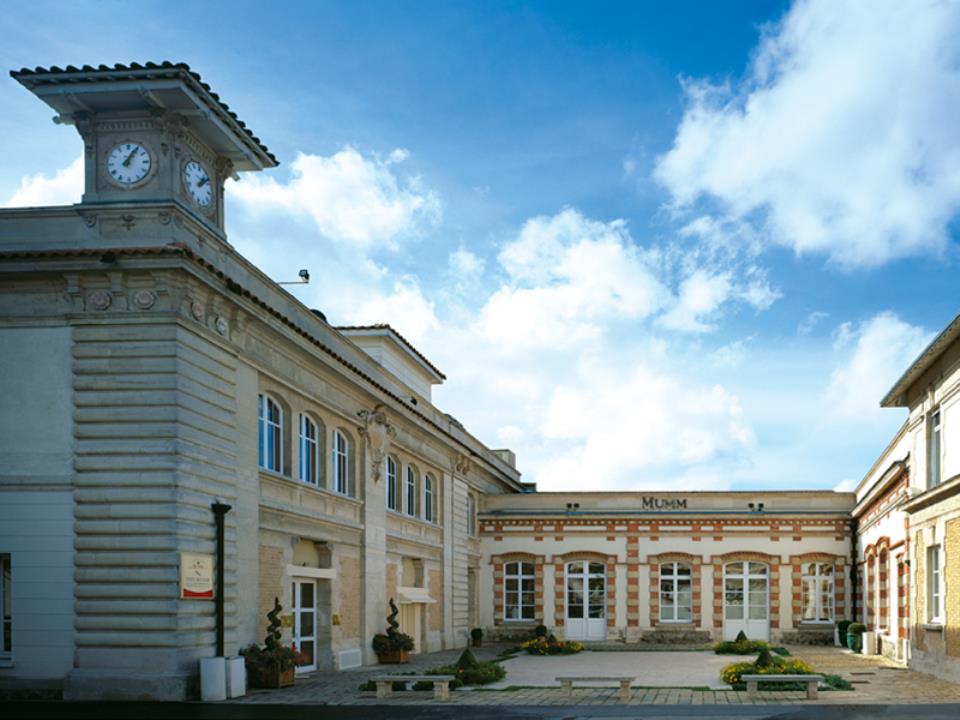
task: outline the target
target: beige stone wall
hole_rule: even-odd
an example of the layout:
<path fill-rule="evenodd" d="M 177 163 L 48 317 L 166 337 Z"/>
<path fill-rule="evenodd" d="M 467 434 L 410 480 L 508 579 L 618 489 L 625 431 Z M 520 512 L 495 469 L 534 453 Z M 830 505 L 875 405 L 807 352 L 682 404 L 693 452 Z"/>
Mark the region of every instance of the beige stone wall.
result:
<path fill-rule="evenodd" d="M 274 607 L 274 598 L 279 598 L 282 605 L 285 605 L 282 582 L 285 568 L 284 554 L 282 548 L 260 545 L 259 552 L 259 570 L 260 580 L 259 587 L 257 632 L 258 642 L 262 642 L 266 632 L 267 620 L 266 614 Z"/>
<path fill-rule="evenodd" d="M 388 602 L 392 598 L 396 602 L 398 598 L 397 588 L 398 586 L 398 566 L 392 562 L 388 562 L 386 569 L 386 598 Z M 383 612 L 387 612 L 386 607 Z"/>
<path fill-rule="evenodd" d="M 925 621 L 926 609 L 926 549 L 923 532 L 918 531 L 914 533 L 914 582 L 915 600 L 912 610 L 913 619 L 912 636 L 914 646 L 921 651 L 926 650 L 925 633 L 922 627 Z"/>
<path fill-rule="evenodd" d="M 960 518 L 956 518 L 945 523 L 946 531 L 944 539 L 944 548 L 947 561 L 944 568 L 946 593 L 945 598 L 946 624 L 944 630 L 945 636 L 946 654 L 953 657 L 960 657 Z"/>
<path fill-rule="evenodd" d="M 340 601 L 340 638 L 360 637 L 361 632 L 360 618 L 361 614 L 362 580 L 360 562 L 358 558 L 344 555 L 339 558 L 338 578 Z"/>
<path fill-rule="evenodd" d="M 431 597 L 437 601 L 427 606 L 427 627 L 428 631 L 441 631 L 443 628 L 443 607 L 444 601 L 442 583 L 442 571 L 430 569 L 427 574 L 428 578 L 427 588 Z"/>

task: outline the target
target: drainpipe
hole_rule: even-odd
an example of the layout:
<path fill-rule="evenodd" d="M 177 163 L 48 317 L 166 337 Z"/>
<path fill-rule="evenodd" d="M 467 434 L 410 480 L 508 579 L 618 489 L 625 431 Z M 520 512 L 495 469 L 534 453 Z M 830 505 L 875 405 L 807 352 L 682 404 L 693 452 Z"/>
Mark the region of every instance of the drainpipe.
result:
<path fill-rule="evenodd" d="M 858 565 L 858 520 L 852 517 L 849 522 L 851 533 L 851 566 L 849 571 L 851 592 L 851 616 L 850 618 L 852 622 L 859 622 L 858 613 L 858 596 L 859 592 L 858 573 L 857 569 Z"/>
<path fill-rule="evenodd" d="M 226 513 L 231 510 L 231 506 L 217 501 L 211 504 L 211 509 L 214 514 L 216 526 L 216 576 L 215 599 L 216 629 L 216 657 L 224 657 L 224 592 L 225 588 L 224 575 L 225 556 L 224 547 L 224 521 Z"/>

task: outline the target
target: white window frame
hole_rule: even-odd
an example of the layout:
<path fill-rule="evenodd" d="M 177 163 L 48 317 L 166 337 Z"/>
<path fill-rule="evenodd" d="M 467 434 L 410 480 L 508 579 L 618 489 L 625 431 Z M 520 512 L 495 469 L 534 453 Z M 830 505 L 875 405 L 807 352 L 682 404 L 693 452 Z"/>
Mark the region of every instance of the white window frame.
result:
<path fill-rule="evenodd" d="M 929 414 L 929 427 L 927 435 L 928 450 L 927 455 L 927 489 L 933 488 L 941 484 L 942 480 L 942 442 L 943 438 L 942 427 L 942 417 L 939 408 Z"/>
<path fill-rule="evenodd" d="M 468 492 L 467 497 L 467 531 L 469 537 L 477 537 L 477 525 L 476 504 L 476 500 L 473 494 Z"/>
<path fill-rule="evenodd" d="M 658 623 L 670 623 L 693 624 L 693 568 L 689 563 L 679 562 L 668 562 L 660 564 L 659 611 Z M 690 590 L 689 618 L 679 618 L 681 608 L 686 607 L 679 602 L 679 588 L 682 582 L 688 583 Z M 668 591 L 672 596 L 672 601 L 664 602 L 664 584 L 670 585 Z M 689 572 L 684 575 L 679 572 L 681 568 L 686 568 Z M 668 606 L 670 609 L 669 616 L 665 617 L 665 610 Z"/>
<path fill-rule="evenodd" d="M 331 452 L 333 481 L 331 489 L 338 493 L 346 496 L 350 496 L 349 459 L 349 442 L 346 435 L 340 430 L 333 430 Z"/>
<path fill-rule="evenodd" d="M 434 510 L 434 486 L 435 482 L 433 476 L 427 472 L 423 479 L 423 518 L 425 522 L 431 523 L 435 523 Z"/>
<path fill-rule="evenodd" d="M 398 463 L 393 457 L 388 455 L 385 462 L 385 473 L 387 485 L 386 488 L 386 509 L 396 512 L 399 510 L 398 502 L 399 498 L 398 487 Z"/>
<path fill-rule="evenodd" d="M 267 393 L 259 393 L 258 398 L 258 439 L 259 443 L 258 462 L 260 468 L 282 474 L 284 470 L 284 412 L 283 407 L 277 400 Z M 269 463 L 269 450 L 272 438 L 275 442 L 276 461 L 274 466 Z M 271 407 L 276 410 L 277 420 L 272 419 L 270 411 Z"/>
<path fill-rule="evenodd" d="M 932 545 L 927 548 L 926 555 L 927 595 L 927 614 L 928 622 L 932 624 L 943 624 L 943 616 L 942 571 L 943 570 L 941 547 L 940 545 Z"/>
<path fill-rule="evenodd" d="M 536 621 L 536 585 L 535 566 L 534 562 L 518 560 L 509 562 L 504 565 L 504 623 L 531 623 Z M 531 590 L 523 591 L 524 581 L 529 581 Z M 516 610 L 516 617 L 510 617 L 512 608 Z M 529 609 L 529 617 L 524 617 L 524 612 Z M 529 573 L 525 572 L 525 565 L 529 565 Z M 524 602 L 525 595 L 529 598 L 529 602 Z M 514 590 L 509 589 L 514 582 Z M 512 598 L 516 602 L 510 602 Z"/>
<path fill-rule="evenodd" d="M 407 465 L 405 469 L 406 470 L 404 486 L 404 508 L 405 514 L 411 517 L 418 517 L 417 506 L 417 498 L 418 474 L 415 468 L 411 465 Z"/>
<path fill-rule="evenodd" d="M 0 554 L 0 659 L 7 662 L 12 658 L 13 650 L 12 626 L 13 622 L 12 613 L 12 556 L 8 553 Z M 9 635 L 9 646 L 6 644 Z M 10 605 L 8 608 L 8 600 Z"/>
<path fill-rule="evenodd" d="M 835 579 L 836 569 L 832 563 L 820 562 L 809 562 L 803 564 L 803 570 L 801 574 L 801 609 L 800 622 L 811 623 L 833 624 L 836 618 L 835 609 Z M 804 587 L 809 580 L 814 582 L 814 604 L 813 608 L 815 617 L 811 619 L 805 618 L 807 607 L 805 600 Z M 829 617 L 825 618 L 824 608 L 822 602 L 825 585 L 828 589 L 829 605 Z M 830 575 L 825 574 L 823 566 L 830 567 Z M 809 565 L 814 565 L 814 573 L 809 572 Z"/>
<path fill-rule="evenodd" d="M 320 448 L 320 426 L 310 417 L 302 412 L 299 417 L 299 479 L 305 483 L 319 487 L 320 483 L 320 467 L 321 463 Z M 312 438 L 309 432 L 312 427 Z"/>

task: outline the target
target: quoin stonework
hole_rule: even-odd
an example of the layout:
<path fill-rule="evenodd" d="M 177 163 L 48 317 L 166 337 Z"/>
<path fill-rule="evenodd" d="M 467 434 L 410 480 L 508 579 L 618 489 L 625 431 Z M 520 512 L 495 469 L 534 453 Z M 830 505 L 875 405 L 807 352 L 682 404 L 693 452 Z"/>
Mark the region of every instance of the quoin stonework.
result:
<path fill-rule="evenodd" d="M 77 132 L 85 157 L 85 194 L 76 205 L 0 210 L 0 385 L 4 399 L 0 440 L 1 685 L 61 685 L 67 698 L 189 698 L 203 657 L 234 654 L 264 636 L 267 613 L 279 599 L 284 640 L 302 652 L 301 673 L 376 663 L 370 639 L 383 628 L 391 599 L 417 653 L 465 646 L 473 627 L 492 637 L 522 637 L 542 623 L 559 636 L 589 642 L 685 643 L 746 635 L 775 642 L 833 642 L 837 620 L 861 619 L 869 624 L 867 649 L 960 681 L 960 319 L 943 331 L 882 402 L 909 409 L 908 421 L 853 494 L 827 491 L 552 493 L 523 482 L 511 450 L 489 448 L 432 402 L 432 389 L 445 375 L 389 324 L 337 327 L 298 301 L 235 250 L 225 232 L 223 194 L 226 178 L 278 165 L 265 145 L 186 64 L 144 65 L 24 69 L 10 74 Z M 219 559 L 214 507 L 224 519 L 223 557 Z"/>

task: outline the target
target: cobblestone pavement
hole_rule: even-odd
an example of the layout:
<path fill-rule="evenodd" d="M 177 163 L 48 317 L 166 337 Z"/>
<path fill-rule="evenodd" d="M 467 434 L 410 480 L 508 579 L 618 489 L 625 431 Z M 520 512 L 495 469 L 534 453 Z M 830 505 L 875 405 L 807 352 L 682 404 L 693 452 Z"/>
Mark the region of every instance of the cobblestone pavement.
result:
<path fill-rule="evenodd" d="M 817 701 L 807 700 L 804 691 L 765 691 L 756 702 L 748 698 L 746 692 L 727 690 L 699 690 L 676 688 L 633 688 L 629 704 L 695 705 L 812 704 L 903 704 L 960 702 L 960 686 L 901 667 L 883 657 L 865 657 L 837 648 L 796 646 L 789 648 L 791 654 L 811 664 L 819 673 L 839 675 L 854 684 L 855 691 L 821 691 Z M 620 704 L 616 688 L 575 688 L 571 699 L 558 688 L 531 687 L 500 690 L 462 689 L 452 692 L 449 701 L 435 701 L 431 692 L 398 692 L 389 700 L 377 701 L 373 692 L 360 692 L 357 686 L 373 675 L 397 672 L 417 672 L 454 662 L 462 651 L 452 650 L 412 657 L 408 666 L 370 666 L 337 672 L 323 671 L 299 677 L 293 687 L 276 690 L 254 690 L 234 703 L 354 705 L 389 704 L 393 706 L 429 704 L 474 705 L 524 705 L 583 706 Z M 505 646 L 485 646 L 474 651 L 479 660 L 492 660 Z"/>

